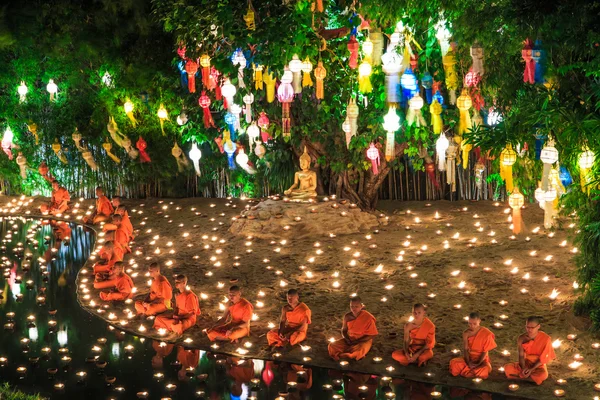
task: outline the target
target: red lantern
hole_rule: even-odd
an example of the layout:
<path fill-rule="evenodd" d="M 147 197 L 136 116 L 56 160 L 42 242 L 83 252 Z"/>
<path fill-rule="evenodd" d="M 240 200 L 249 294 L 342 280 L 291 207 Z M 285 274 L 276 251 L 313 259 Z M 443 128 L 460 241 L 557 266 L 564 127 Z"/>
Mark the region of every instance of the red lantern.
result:
<path fill-rule="evenodd" d="M 203 119 L 205 128 L 214 127 L 215 127 L 213 119 L 209 108 L 211 104 L 211 100 L 210 100 L 209 96 L 207 96 L 205 91 L 202 91 L 202 93 L 199 99 L 199 104 L 201 107 L 203 111 Z"/>
<path fill-rule="evenodd" d="M 374 145 L 375 144 L 371 143 L 369 148 L 366 153 L 368 159 L 372 160 L 371 161 L 373 173 L 376 175 L 378 174 L 378 166 L 380 162 L 379 151 Z"/>
<path fill-rule="evenodd" d="M 186 47 L 184 46 L 177 48 L 177 53 L 180 57 L 181 58 L 185 60 L 186 56 Z"/>
<path fill-rule="evenodd" d="M 267 130 L 268 127 L 270 123 L 269 119 L 265 112 L 263 112 L 265 111 L 261 112 L 259 117 L 257 121 L 258 125 L 261 130 L 261 138 L 263 143 L 265 143 L 272 138 Z"/>
<path fill-rule="evenodd" d="M 197 63 L 192 60 L 188 60 L 185 65 L 185 69 L 188 75 L 188 89 L 190 93 L 195 93 L 196 89 L 195 88 L 195 76 L 198 71 L 199 67 Z"/>
<path fill-rule="evenodd" d="M 219 79 L 220 73 L 215 67 L 211 67 L 210 77 L 209 82 L 208 89 L 211 90 L 215 89 L 215 97 L 217 101 L 220 101 L 222 98 L 220 86 L 218 83 Z"/>
<path fill-rule="evenodd" d="M 471 68 L 467 74 L 465 76 L 464 82 L 467 87 L 476 87 L 479 83 L 481 80 L 481 76 Z"/>
<path fill-rule="evenodd" d="M 217 138 L 216 136 L 214 140 L 217 145 L 219 149 L 220 153 L 224 153 L 224 151 L 223 140 L 221 136 L 218 136 Z"/>
<path fill-rule="evenodd" d="M 522 50 L 522 57 L 525 62 L 525 67 L 523 79 L 524 82 L 534 84 L 535 82 L 535 63 L 532 56 L 533 48 L 533 43 L 528 37 L 524 43 L 524 46 Z"/>
<path fill-rule="evenodd" d="M 425 171 L 429 178 L 436 188 L 440 188 L 436 178 L 435 175 L 435 168 L 436 170 L 435 163 L 431 162 L 425 164 Z"/>
<path fill-rule="evenodd" d="M 137 142 L 136 143 L 136 148 L 139 150 L 140 160 L 143 163 L 147 163 L 151 162 L 150 156 L 146 153 L 145 149 L 147 148 L 147 142 L 140 136 Z"/>
<path fill-rule="evenodd" d="M 355 35 L 352 35 L 349 41 L 348 42 L 347 46 L 350 53 L 349 65 L 351 69 L 356 69 L 358 65 L 357 63 L 358 59 L 359 44 L 356 39 Z"/>
<path fill-rule="evenodd" d="M 410 59 L 411 70 L 416 71 L 418 65 L 418 61 L 417 56 L 416 54 L 411 54 Z"/>

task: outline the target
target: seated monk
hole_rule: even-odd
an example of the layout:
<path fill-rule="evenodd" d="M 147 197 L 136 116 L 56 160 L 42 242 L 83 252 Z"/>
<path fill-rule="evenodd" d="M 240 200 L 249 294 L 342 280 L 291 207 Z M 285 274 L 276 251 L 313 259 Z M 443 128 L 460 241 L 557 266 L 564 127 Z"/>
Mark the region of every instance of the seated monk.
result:
<path fill-rule="evenodd" d="M 96 203 L 96 208 L 92 214 L 88 216 L 86 216 L 83 220 L 84 223 L 90 223 L 95 224 L 106 221 L 113 213 L 114 209 L 110 201 L 104 194 L 102 187 L 96 187 L 96 194 L 97 198 Z"/>
<path fill-rule="evenodd" d="M 122 226 L 122 218 L 120 214 L 115 214 L 111 216 L 111 222 L 104 225 L 103 230 L 106 235 L 106 239 L 113 241 L 116 247 L 124 254 L 130 253 L 131 251 L 128 243 L 130 238 L 125 231 Z"/>
<path fill-rule="evenodd" d="M 184 381 L 188 380 L 187 374 L 188 370 L 190 371 L 192 376 L 194 371 L 198 365 L 200 358 L 200 350 L 196 349 L 188 349 L 181 346 L 177 346 L 177 361 L 180 363 L 181 367 L 177 374 L 180 381 Z"/>
<path fill-rule="evenodd" d="M 316 189 L 317 185 L 317 176 L 315 172 L 310 169 L 311 160 L 310 156 L 307 152 L 307 148 L 305 146 L 304 153 L 299 158 L 301 171 L 297 171 L 294 176 L 294 183 L 288 190 L 284 191 L 284 194 L 292 199 L 305 200 L 316 197 L 317 195 Z"/>
<path fill-rule="evenodd" d="M 206 333 L 211 341 L 229 341 L 234 342 L 243 337 L 249 336 L 250 332 L 250 323 L 253 311 L 253 305 L 247 300 L 243 298 L 239 286 L 231 286 L 229 290 L 228 297 L 230 301 L 229 306 L 223 315 Z"/>
<path fill-rule="evenodd" d="M 135 308 L 138 316 L 143 317 L 160 314 L 171 308 L 172 288 L 167 278 L 161 274 L 160 267 L 158 263 L 155 262 L 149 265 L 149 273 L 153 281 L 150 287 L 150 292 L 143 301 L 135 301 Z"/>
<path fill-rule="evenodd" d="M 506 364 L 504 368 L 507 379 L 531 380 L 540 386 L 548 377 L 547 364 L 556 358 L 552 343 L 551 336 L 540 330 L 541 324 L 541 317 L 533 316 L 529 316 L 526 322 L 526 333 L 519 336 L 517 341 L 519 354 L 519 362 Z"/>
<path fill-rule="evenodd" d="M 112 289 L 108 292 L 104 291 L 100 292 L 100 298 L 105 301 L 122 301 L 132 297 L 134 285 L 132 280 L 124 271 L 124 267 L 122 262 L 116 262 L 114 265 L 113 272 L 106 281 L 98 282 L 94 282 L 94 289 Z"/>
<path fill-rule="evenodd" d="M 306 338 L 308 326 L 311 322 L 311 310 L 305 304 L 300 302 L 297 289 L 290 289 L 287 293 L 287 300 L 288 304 L 283 307 L 280 319 L 279 328 L 271 330 L 267 334 L 267 338 L 269 346 L 281 347 L 288 343 L 293 346 L 305 340 Z"/>
<path fill-rule="evenodd" d="M 116 249 L 112 241 L 107 241 L 100 250 L 99 253 L 100 260 L 94 264 L 93 271 L 96 276 L 97 280 L 101 280 L 103 278 L 102 274 L 108 274 L 112 273 L 112 269 L 116 262 L 120 262 L 123 261 L 123 253 L 118 249 Z"/>
<path fill-rule="evenodd" d="M 188 277 L 180 274 L 175 277 L 175 286 L 179 292 L 176 296 L 174 312 L 170 315 L 160 315 L 156 317 L 154 324 L 154 329 L 164 329 L 171 332 L 174 332 L 178 335 L 182 335 L 184 331 L 195 325 L 197 317 L 201 314 L 198 298 L 195 293 L 187 288 Z"/>
<path fill-rule="evenodd" d="M 391 356 L 402 365 L 407 366 L 410 364 L 416 363 L 419 367 L 425 365 L 427 361 L 433 357 L 433 352 L 432 350 L 435 345 L 435 326 L 426 316 L 425 305 L 418 303 L 413 306 L 413 321 L 404 325 L 404 342 L 403 349 L 394 351 Z"/>
<path fill-rule="evenodd" d="M 70 194 L 65 188 L 59 185 L 58 181 L 54 180 L 52 183 L 52 192 L 51 201 L 47 204 L 41 205 L 40 210 L 44 215 L 49 214 L 53 215 L 62 214 L 69 209 Z"/>
<path fill-rule="evenodd" d="M 115 214 L 117 214 L 121 216 L 121 226 L 127 235 L 130 241 L 133 237 L 133 227 L 129 217 L 128 212 L 125 206 L 118 206 L 115 210 Z"/>
<path fill-rule="evenodd" d="M 356 296 L 350 300 L 350 312 L 345 315 L 343 319 L 342 330 L 342 339 L 329 343 L 328 348 L 329 354 L 333 359 L 337 361 L 341 358 L 360 360 L 365 357 L 372 345 L 372 340 L 378 333 L 376 326 L 376 320 L 374 316 L 365 310 L 360 297 Z"/>
<path fill-rule="evenodd" d="M 489 329 L 480 326 L 481 319 L 479 313 L 475 312 L 469 314 L 468 324 L 469 328 L 463 332 L 463 357 L 455 358 L 451 360 L 449 365 L 450 373 L 454 376 L 462 376 L 468 378 L 476 378 L 487 379 L 492 369 L 488 352 L 496 348 L 495 336 Z"/>

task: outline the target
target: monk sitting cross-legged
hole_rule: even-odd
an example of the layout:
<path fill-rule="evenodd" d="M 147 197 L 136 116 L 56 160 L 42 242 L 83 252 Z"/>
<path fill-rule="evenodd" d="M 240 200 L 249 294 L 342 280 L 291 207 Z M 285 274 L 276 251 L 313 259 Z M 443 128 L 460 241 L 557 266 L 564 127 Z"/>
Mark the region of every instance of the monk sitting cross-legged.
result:
<path fill-rule="evenodd" d="M 114 209 L 110 201 L 104 194 L 102 187 L 96 187 L 96 194 L 97 198 L 96 203 L 96 208 L 94 212 L 90 215 L 84 218 L 83 221 L 85 223 L 90 223 L 95 224 L 106 221 L 113 213 Z"/>
<path fill-rule="evenodd" d="M 267 338 L 269 346 L 281 347 L 288 343 L 293 346 L 305 340 L 307 334 L 308 326 L 311 322 L 311 311 L 305 304 L 300 302 L 298 293 L 296 289 L 290 289 L 287 293 L 287 298 L 288 304 L 283 307 L 280 319 L 279 328 L 271 330 L 267 334 Z"/>
<path fill-rule="evenodd" d="M 435 326 L 426 316 L 425 305 L 418 303 L 413 306 L 413 321 L 404 325 L 404 342 L 403 349 L 394 351 L 391 356 L 402 365 L 405 366 L 416 363 L 419 367 L 425 365 L 425 363 L 433 357 L 433 352 L 432 350 L 435 345 Z"/>
<path fill-rule="evenodd" d="M 135 308 L 138 316 L 144 317 L 159 314 L 164 312 L 171 308 L 172 288 L 167 278 L 162 275 L 158 263 L 152 263 L 149 267 L 149 273 L 153 281 L 150 287 L 150 292 L 143 301 L 135 301 Z"/>
<path fill-rule="evenodd" d="M 113 271 L 113 266 L 116 264 L 114 263 L 123 261 L 123 254 L 120 250 L 116 249 L 112 241 L 107 241 L 100 250 L 99 253 L 100 260 L 93 265 L 93 271 L 96 276 L 96 280 L 101 280 L 105 279 L 107 275 L 110 275 Z"/>
<path fill-rule="evenodd" d="M 117 247 L 124 253 L 122 254 L 130 253 L 129 242 L 130 237 L 128 235 L 122 225 L 122 216 L 118 214 L 111 215 L 111 223 L 104 224 L 103 230 L 106 234 L 107 240 L 112 240 Z"/>
<path fill-rule="evenodd" d="M 359 360 L 365 357 L 372 345 L 372 341 L 378 333 L 376 326 L 376 321 L 375 317 L 364 309 L 361 299 L 358 296 L 351 299 L 350 304 L 350 312 L 346 314 L 343 319 L 342 330 L 342 339 L 329 343 L 328 348 L 329 354 L 333 359 L 337 361 L 341 358 Z"/>
<path fill-rule="evenodd" d="M 480 326 L 481 319 L 478 312 L 469 314 L 468 324 L 469 328 L 463 332 L 463 358 L 455 358 L 451 360 L 449 365 L 450 373 L 454 376 L 462 376 L 468 378 L 476 378 L 487 379 L 492 369 L 488 352 L 496 348 L 495 335 L 487 328 Z"/>
<path fill-rule="evenodd" d="M 128 240 L 131 240 L 133 237 L 133 227 L 129 217 L 128 212 L 125 206 L 118 206 L 115 210 L 115 215 L 120 215 L 122 219 L 121 222 L 121 228 L 124 230 L 128 237 Z"/>
<path fill-rule="evenodd" d="M 58 183 L 55 179 L 52 183 L 52 195 L 51 200 L 49 204 L 45 204 L 40 207 L 40 211 L 44 214 L 49 214 L 53 215 L 62 214 L 69 209 L 68 203 L 70 200 L 70 195 L 68 191 Z"/>
<path fill-rule="evenodd" d="M 556 358 L 552 345 L 551 336 L 540 330 L 541 322 L 541 317 L 533 316 L 529 316 L 526 322 L 526 332 L 518 337 L 519 362 L 506 364 L 504 368 L 507 379 L 531 380 L 540 386 L 548 377 L 547 364 Z"/>
<path fill-rule="evenodd" d="M 94 282 L 94 289 L 112 289 L 108 292 L 104 291 L 100 292 L 100 298 L 105 301 L 122 301 L 130 298 L 133 294 L 134 285 L 132 280 L 124 271 L 123 262 L 116 262 L 114 265 L 113 272 L 109 277 L 109 279 L 101 282 Z"/>
<path fill-rule="evenodd" d="M 162 329 L 173 332 L 179 335 L 196 324 L 197 317 L 201 314 L 198 298 L 195 293 L 187 288 L 188 277 L 181 274 L 175 277 L 175 284 L 176 288 L 179 292 L 176 296 L 175 307 L 172 315 L 160 315 L 156 317 L 154 324 L 154 328 L 158 330 Z"/>
<path fill-rule="evenodd" d="M 249 301 L 243 298 L 239 286 L 231 286 L 229 290 L 228 297 L 230 301 L 229 306 L 221 318 L 217 321 L 215 325 L 206 331 L 206 333 L 211 341 L 229 341 L 234 342 L 243 337 L 249 336 L 250 332 L 250 322 L 252 318 L 253 306 Z"/>

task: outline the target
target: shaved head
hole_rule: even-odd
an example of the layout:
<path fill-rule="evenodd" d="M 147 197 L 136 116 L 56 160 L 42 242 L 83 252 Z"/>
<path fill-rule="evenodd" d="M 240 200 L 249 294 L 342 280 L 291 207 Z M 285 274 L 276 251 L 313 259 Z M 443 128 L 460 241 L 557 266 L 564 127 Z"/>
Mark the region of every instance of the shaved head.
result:
<path fill-rule="evenodd" d="M 533 323 L 538 324 L 538 325 L 542 323 L 542 317 L 538 316 L 529 316 L 526 321 L 528 323 Z"/>
<path fill-rule="evenodd" d="M 148 270 L 160 270 L 160 265 L 156 262 L 154 262 L 150 264 L 148 268 L 150 269 Z"/>
<path fill-rule="evenodd" d="M 175 276 L 175 281 L 176 283 L 180 283 L 187 284 L 188 280 L 187 276 L 183 274 L 180 274 Z"/>
<path fill-rule="evenodd" d="M 293 295 L 298 295 L 298 291 L 295 289 L 292 289 L 288 290 L 287 294 L 288 296 Z"/>
<path fill-rule="evenodd" d="M 234 285 L 229 288 L 229 292 L 240 293 L 241 291 L 240 287 L 236 285 Z"/>
<path fill-rule="evenodd" d="M 468 318 L 471 319 L 477 319 L 481 320 L 480 314 L 477 312 L 473 312 L 469 314 Z"/>
<path fill-rule="evenodd" d="M 424 311 L 426 310 L 425 304 L 424 306 L 422 303 L 417 303 L 413 305 L 413 311 L 416 310 L 420 309 Z"/>

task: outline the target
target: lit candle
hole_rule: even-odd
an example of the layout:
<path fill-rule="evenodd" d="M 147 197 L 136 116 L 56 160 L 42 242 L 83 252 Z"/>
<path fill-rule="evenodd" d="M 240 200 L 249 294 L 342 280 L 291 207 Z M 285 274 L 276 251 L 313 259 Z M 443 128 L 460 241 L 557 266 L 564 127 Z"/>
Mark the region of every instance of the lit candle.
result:
<path fill-rule="evenodd" d="M 515 384 L 510 384 L 508 387 L 509 390 L 514 392 L 518 390 L 519 389 L 519 385 Z"/>
<path fill-rule="evenodd" d="M 554 395 L 557 397 L 564 397 L 565 393 L 565 390 L 561 389 L 558 389 L 554 390 Z"/>

